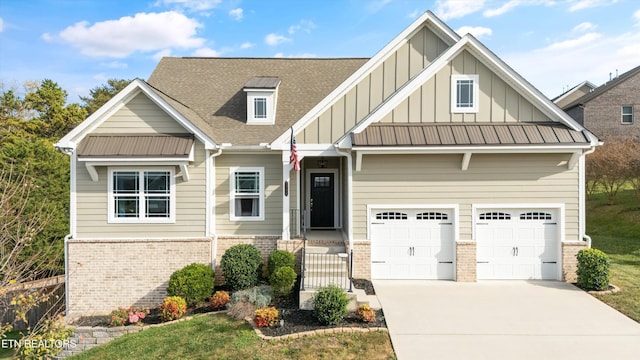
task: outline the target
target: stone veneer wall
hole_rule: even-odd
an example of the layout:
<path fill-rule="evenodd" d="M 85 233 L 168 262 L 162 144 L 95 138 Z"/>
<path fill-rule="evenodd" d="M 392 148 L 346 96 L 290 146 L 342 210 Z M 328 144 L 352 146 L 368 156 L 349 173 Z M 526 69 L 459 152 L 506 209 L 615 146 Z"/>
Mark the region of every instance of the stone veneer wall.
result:
<path fill-rule="evenodd" d="M 579 251 L 588 247 L 586 242 L 562 242 L 562 279 L 566 282 L 573 283 L 577 282 L 577 260 L 576 256 Z"/>
<path fill-rule="evenodd" d="M 477 278 L 476 241 L 458 241 L 456 244 L 456 259 L 455 280 L 459 282 L 475 282 Z"/>
<path fill-rule="evenodd" d="M 191 263 L 211 264 L 211 239 L 200 238 L 198 239 L 161 239 L 135 240 L 127 239 L 105 240 L 93 240 L 69 239 L 68 244 L 67 257 L 68 265 L 67 300 L 69 312 L 66 316 L 72 319 L 85 315 L 104 315 L 119 307 L 139 306 L 146 307 L 157 307 L 166 295 L 166 288 L 170 277 L 173 272 Z"/>
<path fill-rule="evenodd" d="M 371 279 L 371 241 L 358 241 L 353 243 L 353 251 L 354 271 L 353 278 L 360 279 Z M 347 252 L 350 252 L 349 243 L 345 241 L 345 245 Z"/>

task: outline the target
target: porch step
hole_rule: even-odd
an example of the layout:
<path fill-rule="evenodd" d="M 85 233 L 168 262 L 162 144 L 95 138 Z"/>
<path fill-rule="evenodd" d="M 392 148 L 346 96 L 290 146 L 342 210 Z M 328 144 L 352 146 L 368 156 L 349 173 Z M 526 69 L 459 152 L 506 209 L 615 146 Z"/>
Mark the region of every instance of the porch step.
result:
<path fill-rule="evenodd" d="M 306 254 L 333 254 L 346 253 L 346 249 L 344 245 L 331 244 L 333 245 L 307 245 L 306 250 Z"/>

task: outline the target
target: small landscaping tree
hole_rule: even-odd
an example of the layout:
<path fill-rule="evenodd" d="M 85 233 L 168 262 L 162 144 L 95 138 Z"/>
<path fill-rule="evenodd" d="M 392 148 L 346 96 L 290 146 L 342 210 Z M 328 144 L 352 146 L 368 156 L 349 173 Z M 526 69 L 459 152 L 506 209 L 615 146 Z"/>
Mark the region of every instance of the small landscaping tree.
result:
<path fill-rule="evenodd" d="M 295 268 L 295 259 L 294 254 L 288 251 L 282 250 L 278 250 L 271 252 L 268 258 L 267 265 L 267 269 L 268 277 L 271 277 L 274 271 L 279 268 L 285 266 L 289 267 L 293 269 Z"/>
<path fill-rule="evenodd" d="M 313 297 L 314 309 L 314 313 L 317 319 L 322 323 L 328 325 L 335 325 L 344 318 L 348 312 L 347 307 L 349 300 L 346 295 L 344 290 L 334 285 L 327 286 L 318 290 Z"/>
<path fill-rule="evenodd" d="M 609 271 L 610 263 L 605 253 L 597 249 L 589 248 L 578 251 L 577 257 L 578 262 L 577 269 L 577 285 L 586 290 L 607 290 L 609 283 Z"/>
<path fill-rule="evenodd" d="M 276 269 L 271 275 L 269 279 L 271 285 L 275 294 L 279 296 L 286 296 L 290 294 L 294 287 L 297 276 L 295 272 L 292 267 L 286 266 L 282 266 Z"/>
<path fill-rule="evenodd" d="M 258 284 L 260 279 L 262 263 L 262 257 L 260 252 L 254 245 L 248 244 L 241 244 L 230 247 L 224 254 L 221 259 L 221 265 L 224 277 L 227 284 L 231 290 L 239 290 L 249 288 Z"/>
<path fill-rule="evenodd" d="M 176 271 L 171 275 L 167 289 L 168 296 L 180 296 L 187 302 L 188 306 L 195 306 L 201 301 L 208 299 L 212 294 L 214 287 L 214 273 L 212 267 L 202 264 L 194 263 Z"/>

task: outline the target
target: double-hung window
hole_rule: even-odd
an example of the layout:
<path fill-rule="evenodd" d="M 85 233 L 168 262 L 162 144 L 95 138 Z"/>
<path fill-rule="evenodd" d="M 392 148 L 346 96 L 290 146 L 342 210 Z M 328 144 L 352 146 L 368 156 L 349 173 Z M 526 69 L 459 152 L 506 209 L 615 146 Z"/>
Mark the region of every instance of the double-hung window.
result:
<path fill-rule="evenodd" d="M 629 105 L 624 105 L 626 106 L 622 106 L 622 124 L 632 124 L 633 122 L 633 106 Z"/>
<path fill-rule="evenodd" d="M 170 223 L 175 222 L 175 191 L 173 170 L 166 170 L 110 170 L 109 183 L 109 222 L 116 223 Z"/>
<path fill-rule="evenodd" d="M 254 98 L 254 118 L 257 119 L 266 119 L 267 117 L 267 98 L 263 97 L 258 97 Z"/>
<path fill-rule="evenodd" d="M 248 168 L 240 167 L 231 169 L 230 176 L 231 189 L 230 194 L 230 220 L 264 220 L 264 168 Z"/>
<path fill-rule="evenodd" d="M 478 87 L 479 75 L 451 75 L 451 113 L 474 113 L 478 112 Z"/>

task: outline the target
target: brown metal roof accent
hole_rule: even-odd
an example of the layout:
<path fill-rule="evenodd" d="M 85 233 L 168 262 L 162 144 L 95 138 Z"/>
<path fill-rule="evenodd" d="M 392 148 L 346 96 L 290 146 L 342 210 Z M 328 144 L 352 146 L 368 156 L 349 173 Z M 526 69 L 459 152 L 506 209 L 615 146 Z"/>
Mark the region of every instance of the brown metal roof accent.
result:
<path fill-rule="evenodd" d="M 468 124 L 458 123 L 454 124 L 433 123 L 429 124 L 372 124 L 359 134 L 352 134 L 352 146 L 420 146 L 475 145 L 539 145 L 543 144 L 554 145 L 589 144 L 588 138 L 581 132 L 572 130 L 564 125 L 557 123 L 500 123 Z"/>
<path fill-rule="evenodd" d="M 88 136 L 83 139 L 78 148 L 78 156 L 84 158 L 126 157 L 127 158 L 147 158 L 151 157 L 174 158 L 185 158 L 189 157 L 194 141 L 194 136 L 190 134 L 94 134 Z"/>
<path fill-rule="evenodd" d="M 258 76 L 252 78 L 244 84 L 244 88 L 249 89 L 276 89 L 281 80 L 277 77 Z"/>

